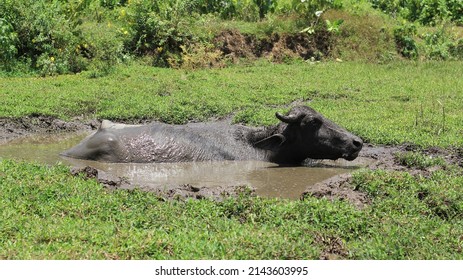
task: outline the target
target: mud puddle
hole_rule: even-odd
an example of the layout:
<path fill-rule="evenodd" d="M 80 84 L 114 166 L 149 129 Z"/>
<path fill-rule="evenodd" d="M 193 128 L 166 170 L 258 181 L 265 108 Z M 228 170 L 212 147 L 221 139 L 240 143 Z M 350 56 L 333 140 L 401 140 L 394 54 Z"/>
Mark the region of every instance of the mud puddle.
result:
<path fill-rule="evenodd" d="M 270 162 L 250 161 L 200 162 L 135 164 L 109 163 L 72 159 L 59 156 L 59 153 L 71 147 L 79 142 L 89 133 L 65 133 L 42 135 L 34 135 L 9 141 L 0 145 L 0 158 L 11 158 L 48 164 L 60 162 L 81 170 L 90 168 L 96 172 L 98 180 L 108 186 L 116 188 L 129 188 L 140 187 L 145 190 L 157 192 L 171 196 L 177 195 L 199 197 L 213 196 L 233 192 L 237 186 L 250 186 L 258 196 L 299 199 L 308 187 L 324 181 L 335 176 L 348 173 L 360 167 L 366 166 L 374 160 L 367 157 L 360 157 L 354 161 L 350 162 L 344 160 L 308 162 L 306 166 L 279 166 Z"/>
<path fill-rule="evenodd" d="M 66 133 L 38 134 L 32 134 L 28 136 L 16 138 L 7 142 L 0 142 L 0 158 L 9 158 L 21 160 L 30 161 L 48 164 L 54 164 L 58 162 L 62 162 L 65 163 L 64 158 L 58 155 L 60 153 L 69 147 L 71 147 L 81 141 L 89 132 L 81 132 L 79 133 Z"/>

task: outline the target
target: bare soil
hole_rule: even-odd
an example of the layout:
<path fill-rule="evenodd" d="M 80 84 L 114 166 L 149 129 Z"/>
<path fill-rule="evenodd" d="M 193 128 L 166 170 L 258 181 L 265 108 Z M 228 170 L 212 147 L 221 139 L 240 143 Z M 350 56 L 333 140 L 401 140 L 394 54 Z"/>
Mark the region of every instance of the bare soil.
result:
<path fill-rule="evenodd" d="M 284 62 L 286 59 L 299 57 L 305 60 L 310 59 L 318 60 L 330 53 L 332 47 L 332 43 L 329 32 L 325 31 L 316 32 L 312 35 L 303 33 L 289 34 L 273 34 L 268 37 L 260 39 L 253 35 L 243 34 L 236 30 L 225 30 L 215 37 L 214 42 L 215 46 L 227 57 L 236 63 L 243 58 L 250 59 L 263 57 L 268 58 L 272 61 L 277 62 Z"/>
<path fill-rule="evenodd" d="M 0 144 L 4 144 L 13 139 L 38 134 L 65 132 L 74 132 L 95 129 L 99 126 L 98 120 L 85 120 L 77 118 L 70 121 L 64 121 L 50 116 L 31 116 L 19 118 L 0 118 Z M 362 208 L 370 203 L 369 197 L 365 193 L 355 190 L 351 183 L 352 174 L 348 173 L 332 177 L 326 180 L 310 186 L 301 194 L 301 200 L 311 196 L 333 200 L 337 199 L 348 201 L 357 207 Z M 397 160 L 395 155 L 399 152 L 419 150 L 415 146 L 408 144 L 397 146 L 376 146 L 366 143 L 359 156 L 374 160 L 366 167 L 373 170 L 378 169 L 405 171 L 413 175 L 426 177 L 440 167 L 433 167 L 422 169 L 403 166 Z M 243 193 L 250 195 L 255 195 L 254 189 L 242 186 L 197 187 L 187 184 L 165 189 L 158 189 L 154 191 L 163 199 L 185 199 L 189 198 L 221 200 L 225 197 L 237 196 Z M 86 177 L 91 179 L 95 179 L 109 189 L 132 189 L 136 187 L 127 179 L 118 177 L 90 167 L 70 169 L 72 174 Z M 453 149 L 430 148 L 420 151 L 428 155 L 441 157 L 448 163 L 463 166 L 463 148 Z"/>

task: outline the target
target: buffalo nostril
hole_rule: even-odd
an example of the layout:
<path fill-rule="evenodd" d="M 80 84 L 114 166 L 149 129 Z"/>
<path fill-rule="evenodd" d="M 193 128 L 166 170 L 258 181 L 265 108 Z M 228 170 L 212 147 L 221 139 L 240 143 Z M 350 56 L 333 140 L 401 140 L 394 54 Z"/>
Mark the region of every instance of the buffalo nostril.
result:
<path fill-rule="evenodd" d="M 353 139 L 353 145 L 357 148 L 359 149 L 360 148 L 363 146 L 363 142 L 360 140 L 355 139 L 354 141 Z"/>

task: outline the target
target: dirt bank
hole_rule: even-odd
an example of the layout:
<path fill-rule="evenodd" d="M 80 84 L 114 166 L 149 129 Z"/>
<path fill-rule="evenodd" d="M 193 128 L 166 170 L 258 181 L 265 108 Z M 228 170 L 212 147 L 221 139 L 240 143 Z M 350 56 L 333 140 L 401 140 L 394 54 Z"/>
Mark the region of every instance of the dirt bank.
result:
<path fill-rule="evenodd" d="M 195 186 L 188 184 L 163 188 L 154 188 L 150 186 L 137 186 L 128 180 L 87 166 L 83 168 L 72 168 L 71 173 L 75 175 L 83 174 L 84 177 L 97 180 L 109 189 L 132 189 L 136 187 L 156 192 L 162 199 L 184 199 L 188 198 L 201 199 L 208 198 L 221 201 L 224 197 L 236 196 L 244 192 L 248 195 L 255 195 L 255 190 L 241 185 L 219 186 L 215 187 Z M 85 120 L 77 118 L 67 122 L 52 117 L 38 116 L 11 119 L 5 118 L 0 118 L 0 144 L 8 145 L 8 141 L 18 138 L 39 134 L 66 132 L 72 132 L 96 129 L 100 123 L 96 120 Z M 402 152 L 419 150 L 414 145 L 388 146 L 374 146 L 366 143 L 359 156 L 370 160 L 366 168 L 373 169 L 380 169 L 405 171 L 417 176 L 428 176 L 439 167 L 420 168 L 408 167 L 400 164 L 397 159 L 396 154 Z M 306 189 L 301 195 L 301 199 L 311 196 L 322 198 L 347 200 L 361 209 L 370 202 L 367 195 L 354 189 L 351 185 L 351 173 L 345 173 L 312 185 L 308 185 Z M 442 158 L 448 163 L 463 166 L 463 149 L 450 149 L 432 148 L 420 151 L 429 156 Z"/>
<path fill-rule="evenodd" d="M 294 58 L 299 57 L 305 59 L 313 59 L 318 60 L 328 55 L 331 49 L 332 40 L 330 38 L 330 33 L 326 31 L 317 32 L 311 35 L 306 33 L 286 34 L 273 34 L 268 37 L 260 39 L 253 35 L 243 34 L 236 30 L 225 30 L 215 37 L 214 44 L 226 57 L 230 58 L 235 62 L 242 58 L 251 59 L 263 57 L 267 58 L 275 62 L 282 62 L 289 58 Z"/>

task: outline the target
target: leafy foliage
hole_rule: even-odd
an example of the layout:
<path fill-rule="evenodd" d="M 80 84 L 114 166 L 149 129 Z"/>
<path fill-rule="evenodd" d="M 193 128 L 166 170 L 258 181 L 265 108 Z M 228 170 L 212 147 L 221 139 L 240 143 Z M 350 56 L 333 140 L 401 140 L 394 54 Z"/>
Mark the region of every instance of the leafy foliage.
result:
<path fill-rule="evenodd" d="M 16 42 L 17 44 L 17 34 L 14 30 L 12 26 L 6 19 L 0 18 L 0 61 L 5 69 L 8 70 L 11 62 L 14 58 L 17 53 Z"/>
<path fill-rule="evenodd" d="M 400 16 L 410 21 L 415 22 L 415 21 L 427 25 L 429 24 L 433 25 L 446 20 L 453 21 L 459 24 L 463 24 L 463 2 L 459 0 L 396 0 L 392 1 L 388 0 L 369 0 L 373 5 L 376 8 L 380 9 L 385 12 L 395 16 Z"/>
<path fill-rule="evenodd" d="M 171 65 L 168 61 L 179 60 L 186 49 L 210 49 L 214 36 L 226 29 L 233 29 L 245 26 L 246 31 L 269 37 L 274 33 L 296 33 L 302 30 L 312 33 L 328 31 L 340 38 L 356 31 L 345 31 L 354 26 L 359 29 L 360 39 L 370 21 L 360 24 L 339 18 L 319 19 L 330 10 L 343 10 L 355 16 L 369 0 L 352 1 L 348 0 L 218 0 L 211 1 L 197 0 L 177 0 L 159 1 L 137 0 L 73 0 L 69 1 L 55 0 L 0 0 L 0 68 L 4 71 L 28 68 L 44 76 L 78 72 L 89 70 L 94 77 L 108 74 L 115 65 L 136 57 L 147 57 L 152 65 L 167 67 Z M 430 24 L 439 27 L 442 22 L 448 21 L 461 25 L 462 11 L 462 2 L 457 0 L 393 1 L 371 0 L 374 6 L 393 15 L 400 15 L 407 20 L 393 31 L 387 27 L 371 30 L 380 41 L 387 44 L 389 33 L 394 34 L 398 52 L 405 57 L 436 60 L 459 59 L 463 56 L 461 36 L 450 35 L 446 28 L 440 28 L 436 31 L 420 34 L 413 30 L 415 23 Z M 357 51 L 361 57 L 363 51 L 374 47 L 364 45 L 371 41 L 359 42 L 357 37 L 337 41 L 351 46 L 342 46 L 350 52 Z M 386 51 L 382 50 L 378 56 L 393 57 Z"/>
<path fill-rule="evenodd" d="M 416 58 L 418 55 L 418 49 L 414 37 L 417 33 L 417 29 L 415 25 L 410 23 L 405 23 L 404 25 L 398 26 L 394 29 L 394 35 L 397 47 L 399 53 L 405 57 L 410 58 Z"/>

